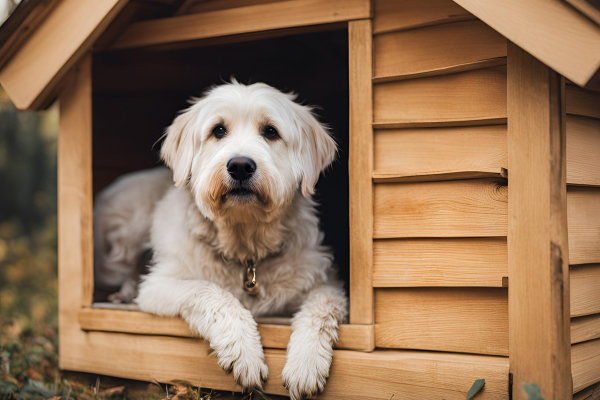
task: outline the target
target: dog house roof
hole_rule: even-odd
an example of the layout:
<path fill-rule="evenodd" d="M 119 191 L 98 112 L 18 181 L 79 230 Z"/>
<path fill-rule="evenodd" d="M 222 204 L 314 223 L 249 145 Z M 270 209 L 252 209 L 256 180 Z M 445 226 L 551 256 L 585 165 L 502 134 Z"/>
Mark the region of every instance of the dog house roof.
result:
<path fill-rule="evenodd" d="M 0 84 L 19 109 L 41 109 L 51 103 L 66 72 L 76 64 L 77 60 L 94 46 L 101 49 L 142 47 L 181 41 L 315 24 L 368 18 L 371 14 L 369 0 L 350 0 L 342 4 L 338 1 L 291 0 L 278 7 L 294 7 L 295 12 L 289 18 L 303 19 L 302 8 L 320 9 L 327 18 L 317 18 L 287 22 L 284 26 L 276 20 L 260 24 L 247 24 L 252 18 L 264 20 L 266 7 L 273 7 L 274 0 L 256 0 L 232 4 L 236 9 L 228 14 L 235 29 L 211 32 L 207 26 L 208 14 L 221 12 L 223 15 L 211 15 L 210 19 L 224 22 L 223 2 L 219 7 L 205 7 L 205 19 L 199 14 L 187 14 L 195 3 L 209 4 L 206 0 L 96 0 L 92 1 L 70 0 L 22 0 L 20 5 L 0 29 Z M 593 0 L 505 0 L 501 2 L 484 2 L 477 0 L 455 0 L 456 3 L 503 35 L 576 84 L 596 90 L 600 89 L 600 10 Z M 188 24 L 186 34 L 172 35 L 174 27 Z"/>

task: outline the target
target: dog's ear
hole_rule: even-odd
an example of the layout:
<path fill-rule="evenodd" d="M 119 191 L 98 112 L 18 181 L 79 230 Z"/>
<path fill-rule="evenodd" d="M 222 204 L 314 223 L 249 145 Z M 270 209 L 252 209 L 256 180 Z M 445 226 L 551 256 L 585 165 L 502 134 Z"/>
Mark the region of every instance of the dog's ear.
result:
<path fill-rule="evenodd" d="M 308 107 L 304 107 L 300 113 L 301 128 L 307 141 L 303 147 L 302 152 L 303 176 L 301 186 L 302 194 L 306 197 L 313 194 L 315 186 L 322 171 L 330 165 L 334 161 L 337 151 L 337 146 L 330 134 L 327 128 L 318 121 Z"/>
<path fill-rule="evenodd" d="M 194 153 L 194 131 L 197 114 L 195 107 L 191 107 L 176 117 L 172 124 L 167 128 L 166 137 L 161 148 L 160 154 L 166 165 L 170 167 L 173 172 L 173 179 L 176 187 L 184 185 L 188 182 L 190 176 Z"/>

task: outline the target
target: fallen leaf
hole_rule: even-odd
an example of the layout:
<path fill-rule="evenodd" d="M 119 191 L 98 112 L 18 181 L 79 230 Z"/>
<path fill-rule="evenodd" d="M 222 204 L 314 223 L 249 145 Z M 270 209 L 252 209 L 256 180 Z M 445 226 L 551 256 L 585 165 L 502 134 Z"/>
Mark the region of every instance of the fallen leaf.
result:
<path fill-rule="evenodd" d="M 473 384 L 469 390 L 467 396 L 467 400 L 471 399 L 482 389 L 485 384 L 485 379 L 477 379 Z"/>

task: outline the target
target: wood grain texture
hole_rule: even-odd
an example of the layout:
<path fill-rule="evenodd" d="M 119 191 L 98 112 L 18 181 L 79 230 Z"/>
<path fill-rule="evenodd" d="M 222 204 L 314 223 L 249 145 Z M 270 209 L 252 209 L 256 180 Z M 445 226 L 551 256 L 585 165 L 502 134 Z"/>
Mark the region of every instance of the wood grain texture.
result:
<path fill-rule="evenodd" d="M 374 85 L 374 123 L 379 126 L 391 127 L 397 124 L 412 124 L 435 123 L 441 125 L 460 121 L 459 125 L 466 125 L 465 122 L 475 122 L 479 124 L 496 124 L 506 118 L 506 67 L 494 67 L 447 75 L 400 81 L 381 83 Z"/>
<path fill-rule="evenodd" d="M 508 191 L 501 181 L 490 179 L 439 182 L 384 184 L 375 184 L 374 209 L 374 238 L 443 237 L 473 237 L 506 236 L 507 230 L 507 213 Z"/>
<path fill-rule="evenodd" d="M 579 392 L 575 393 L 573 396 L 573 400 L 597 400 L 599 395 L 600 395 L 600 383 L 599 383 L 587 387 Z"/>
<path fill-rule="evenodd" d="M 574 186 L 568 187 L 568 197 L 567 201 L 568 211 L 569 249 L 569 258 L 571 265 L 596 263 L 600 263 L 600 227 L 600 188 L 590 188 Z"/>
<path fill-rule="evenodd" d="M 210 38 L 303 26 L 324 24 L 369 18 L 371 13 L 369 0 L 290 0 L 275 3 L 259 4 L 195 14 L 138 22 L 131 25 L 123 34 L 112 47 L 112 49 L 122 49 L 151 46 Z"/>
<path fill-rule="evenodd" d="M 400 348 L 498 355 L 508 355 L 508 297 L 506 289 L 490 288 L 404 288 L 400 289 L 376 289 L 375 338 L 377 347 Z"/>
<path fill-rule="evenodd" d="M 585 265 L 573 266 L 570 271 L 571 275 L 570 277 L 571 281 L 570 287 L 571 291 L 571 317 L 576 317 L 600 313 L 600 264 L 587 264 Z"/>
<path fill-rule="evenodd" d="M 36 109 L 43 104 L 65 75 L 77 61 L 90 47 L 127 2 L 127 0 L 99 0 L 90 2 L 77 0 L 62 0 L 12 57 L 0 72 L 0 83 L 18 109 Z"/>
<path fill-rule="evenodd" d="M 458 4 L 514 43 L 554 70 L 581 86 L 585 86 L 600 67 L 600 27 L 563 1 L 557 0 L 505 0 L 501 3 L 472 0 L 455 0 Z"/>
<path fill-rule="evenodd" d="M 464 400 L 465 394 L 473 383 L 473 375 L 486 379 L 486 386 L 479 398 L 485 400 L 508 400 L 507 386 L 508 360 L 503 357 L 435 353 L 412 351 L 390 351 L 380 350 L 370 353 L 335 350 L 331 370 L 325 391 L 319 398 L 340 400 L 354 398 L 372 400 L 393 397 L 412 399 L 442 398 L 449 400 Z M 99 332 L 82 333 L 70 335 L 74 340 L 61 361 L 65 369 L 74 370 L 147 381 L 168 382 L 178 378 L 196 383 L 201 377 L 203 386 L 223 390 L 239 391 L 232 378 L 218 367 L 216 358 L 209 355 L 212 351 L 206 343 L 198 339 Z M 265 353 L 270 377 L 264 388 L 265 393 L 286 395 L 280 376 L 286 359 L 285 350 L 267 349 Z"/>
<path fill-rule="evenodd" d="M 506 131 L 506 125 L 489 126 L 387 130 L 379 130 L 375 132 L 374 145 L 374 168 L 373 177 L 376 182 L 400 178 L 421 177 L 429 175 L 435 175 L 454 174 L 462 172 L 487 174 L 500 176 L 501 168 L 507 168 Z"/>
<path fill-rule="evenodd" d="M 61 0 L 46 0 L 34 3 L 24 4 L 22 6 L 30 8 L 21 21 L 16 21 L 13 26 L 13 21 L 7 19 L 3 24 L 3 30 L 7 30 L 13 32 L 2 43 L 0 50 L 0 69 L 4 66 L 9 59 L 17 52 L 20 47 L 31 35 L 41 23 L 45 19 L 58 3 Z M 10 17 L 14 17 L 14 14 Z"/>
<path fill-rule="evenodd" d="M 564 79 L 532 56 L 510 42 L 508 48 L 508 160 L 510 187 L 508 194 L 508 240 L 510 368 L 514 381 L 513 399 L 518 400 L 525 399 L 526 393 L 519 388 L 521 382 L 535 382 L 540 388 L 542 397 L 548 400 L 560 400 L 572 397 L 570 361 L 569 252 L 567 236 L 566 147 Z"/>
<path fill-rule="evenodd" d="M 388 32 L 409 29 L 426 26 L 474 19 L 476 18 L 451 0 L 430 0 L 426 1 L 418 0 L 375 0 L 374 29 L 374 34 L 378 34 Z"/>
<path fill-rule="evenodd" d="M 375 240 L 374 245 L 374 261 L 373 282 L 376 287 L 503 287 L 503 278 L 508 276 L 506 238 L 491 238 L 397 239 Z"/>
<path fill-rule="evenodd" d="M 167 318 L 137 311 L 129 311 L 85 308 L 78 313 L 78 319 L 81 329 L 89 331 L 99 331 L 182 337 L 198 337 L 190 331 L 186 322 L 179 318 Z M 374 329 L 372 325 L 354 325 L 342 324 L 339 331 L 340 338 L 336 349 L 349 349 L 363 351 L 372 351 L 374 347 Z M 276 323 L 259 323 L 259 330 L 263 347 L 272 348 L 286 349 L 292 332 L 290 324 L 284 325 L 277 323 L 280 321 L 272 321 Z"/>
<path fill-rule="evenodd" d="M 600 144 L 600 119 L 583 117 L 574 115 L 567 115 L 567 184 L 600 186 Z"/>
<path fill-rule="evenodd" d="M 577 343 L 591 340 L 600 338 L 600 314 L 595 314 L 586 316 L 574 318 L 571 319 L 571 343 Z"/>
<path fill-rule="evenodd" d="M 593 5 L 592 1 L 586 0 L 565 0 L 570 4 L 595 22 L 600 25 L 600 10 L 597 5 Z"/>
<path fill-rule="evenodd" d="M 432 26 L 404 31 L 383 34 L 374 36 L 374 82 L 445 74 L 486 67 L 492 63 L 496 65 L 506 64 L 506 39 L 479 20 Z"/>
<path fill-rule="evenodd" d="M 93 283 L 93 231 L 92 227 L 93 219 L 92 190 L 91 186 L 92 116 L 91 60 L 88 54 L 81 64 L 70 73 L 68 79 L 69 83 L 60 97 L 60 109 L 58 151 L 58 238 L 59 310 L 59 360 L 68 354 L 71 342 L 68 332 L 79 332 L 76 313 L 80 308 L 91 304 Z"/>
<path fill-rule="evenodd" d="M 566 90 L 567 112 L 569 114 L 578 115 L 596 118 L 600 118 L 600 93 L 580 88 L 573 85 L 568 85 Z"/>
<path fill-rule="evenodd" d="M 576 344 L 572 346 L 572 362 L 573 384 L 573 392 L 576 393 L 595 383 L 600 382 L 600 339 L 590 341 Z"/>
<path fill-rule="evenodd" d="M 370 20 L 362 21 L 351 21 L 348 26 L 349 42 L 350 102 L 349 149 L 348 161 L 350 189 L 349 197 L 350 207 L 350 322 L 356 324 L 373 324 L 373 288 L 372 284 L 373 232 L 373 189 L 372 176 L 373 166 L 372 91 L 372 24 Z"/>
<path fill-rule="evenodd" d="M 93 228 L 92 161 L 92 97 L 91 74 L 91 55 L 87 54 L 81 61 L 71 75 L 70 90 L 60 97 L 61 103 L 59 125 L 58 163 L 59 197 L 59 252 L 64 253 L 64 258 L 59 255 L 59 262 L 74 263 L 81 271 L 81 281 L 77 283 L 82 292 L 80 305 L 87 307 L 91 306 L 93 294 Z"/>

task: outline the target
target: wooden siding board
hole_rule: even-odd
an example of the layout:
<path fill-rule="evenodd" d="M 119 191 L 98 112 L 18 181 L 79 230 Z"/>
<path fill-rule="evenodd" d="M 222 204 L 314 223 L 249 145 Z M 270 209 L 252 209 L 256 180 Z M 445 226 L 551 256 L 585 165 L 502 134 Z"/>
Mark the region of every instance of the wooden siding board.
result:
<path fill-rule="evenodd" d="M 506 119 L 506 67 L 500 66 L 446 75 L 374 84 L 374 122 L 376 127 L 384 126 L 388 127 L 412 124 L 449 124 L 468 125 L 469 121 L 474 121 L 478 124 L 499 124 Z"/>
<path fill-rule="evenodd" d="M 492 126 L 437 128 L 379 130 L 375 132 L 374 147 L 374 179 L 380 180 L 448 174 L 459 172 L 467 172 L 500 175 L 502 168 L 507 168 L 506 137 L 506 126 L 502 125 Z"/>
<path fill-rule="evenodd" d="M 472 20 L 476 18 L 451 0 L 430 0 L 426 1 L 418 0 L 375 0 L 374 27 L 374 34 L 376 34 L 425 26 L 441 24 L 466 20 Z"/>
<path fill-rule="evenodd" d="M 403 288 L 401 289 L 376 289 L 376 301 L 375 338 L 377 347 L 385 347 L 500 355 L 508 355 L 508 297 L 506 289 L 498 288 Z"/>
<path fill-rule="evenodd" d="M 411 77 L 449 73 L 472 69 L 476 69 L 482 65 L 487 67 L 492 59 L 501 59 L 497 65 L 506 64 L 506 39 L 479 20 L 432 26 L 405 31 L 386 33 L 374 37 L 374 81 L 389 80 L 406 76 Z"/>
<path fill-rule="evenodd" d="M 375 240 L 374 245 L 374 287 L 503 287 L 503 278 L 508 276 L 506 237 L 496 238 L 471 238 L 391 239 Z"/>
<path fill-rule="evenodd" d="M 507 236 L 508 189 L 501 181 L 490 179 L 477 179 L 457 181 L 417 183 L 376 184 L 374 200 L 374 238 L 443 237 L 474 237 Z"/>
<path fill-rule="evenodd" d="M 595 383 L 600 382 L 600 339 L 590 341 L 576 344 L 572 346 L 572 362 L 573 384 L 573 392 L 576 393 Z"/>
<path fill-rule="evenodd" d="M 595 314 L 586 316 L 574 318 L 571 319 L 571 342 L 573 344 L 591 340 L 600 338 L 600 314 Z"/>
<path fill-rule="evenodd" d="M 574 186 L 568 187 L 568 196 L 567 203 L 568 209 L 569 251 L 570 265 L 600 263 L 600 218 L 600 188 L 593 188 Z"/>
<path fill-rule="evenodd" d="M 600 119 L 590 118 L 574 115 L 567 115 L 567 184 L 600 186 Z"/>
<path fill-rule="evenodd" d="M 571 317 L 577 317 L 587 315 L 600 313 L 600 264 L 588 264 L 584 265 L 572 266 L 570 271 L 571 277 Z"/>

